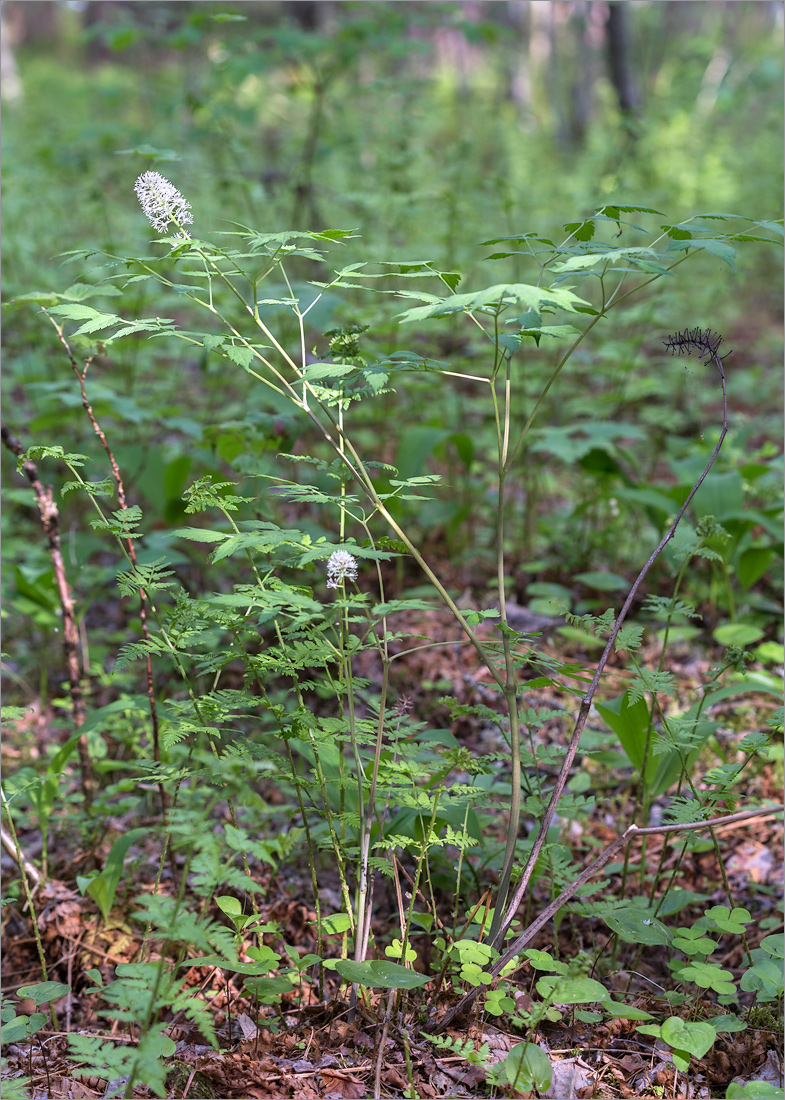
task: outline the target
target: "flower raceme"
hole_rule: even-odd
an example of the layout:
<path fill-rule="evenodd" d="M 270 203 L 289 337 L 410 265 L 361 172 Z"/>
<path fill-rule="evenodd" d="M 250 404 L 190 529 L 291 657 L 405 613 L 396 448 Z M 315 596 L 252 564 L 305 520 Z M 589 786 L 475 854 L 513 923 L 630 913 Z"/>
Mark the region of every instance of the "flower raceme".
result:
<path fill-rule="evenodd" d="M 172 183 L 157 172 L 147 171 L 137 178 L 134 189 L 143 212 L 159 234 L 164 233 L 172 221 L 180 230 L 186 224 L 193 222 L 190 205 Z"/>
<path fill-rule="evenodd" d="M 328 577 L 327 588 L 337 588 L 347 580 L 355 581 L 357 577 L 357 561 L 351 554 L 342 550 L 336 550 L 331 554 L 327 564 L 327 571 Z"/>

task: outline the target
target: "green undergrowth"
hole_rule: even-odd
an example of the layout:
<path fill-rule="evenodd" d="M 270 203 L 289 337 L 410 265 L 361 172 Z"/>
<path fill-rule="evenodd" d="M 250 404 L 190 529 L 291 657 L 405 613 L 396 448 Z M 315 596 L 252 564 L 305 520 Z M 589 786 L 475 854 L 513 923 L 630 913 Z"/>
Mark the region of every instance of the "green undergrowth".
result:
<path fill-rule="evenodd" d="M 782 1032 L 781 900 L 766 885 L 741 887 L 729 870 L 730 838 L 711 823 L 779 813 L 770 796 L 782 767 L 781 458 L 772 423 L 780 392 L 770 373 L 777 339 L 772 325 L 751 332 L 741 309 L 720 322 L 740 271 L 767 302 L 783 224 L 739 199 L 730 212 L 679 213 L 660 201 L 573 196 L 541 217 L 512 208 L 475 226 L 476 187 L 441 178 L 429 233 L 430 202 L 404 181 L 389 219 L 357 200 L 288 133 L 299 182 L 267 206 L 265 187 L 225 161 L 208 170 L 220 116 L 237 126 L 224 157 L 243 151 L 243 120 L 282 69 L 272 65 L 228 108 L 225 89 L 246 55 L 238 53 L 202 72 L 190 106 L 193 146 L 162 125 L 152 146 L 130 97 L 136 85 L 122 65 L 101 68 L 100 93 L 129 113 L 128 148 L 89 184 L 80 158 L 108 139 L 103 122 L 74 121 L 80 140 L 69 149 L 41 133 L 13 178 L 10 201 L 19 210 L 56 149 L 65 192 L 78 174 L 84 186 L 73 241 L 45 216 L 12 250 L 14 294 L 6 309 L 9 437 L 4 539 L 5 720 L 16 763 L 3 774 L 3 817 L 19 872 L 6 889 L 13 921 L 36 908 L 31 874 L 70 884 L 84 919 L 134 945 L 127 961 L 63 972 L 32 921 L 39 977 L 3 1000 L 3 1044 L 36 1044 L 44 1029 L 60 1030 L 64 996 L 77 991 L 130 1039 L 120 1043 L 86 1027 L 68 1034 L 68 1055 L 80 1073 L 105 1079 L 109 1094 L 129 1096 L 139 1083 L 164 1096 L 174 1044 L 165 1028 L 177 1016 L 218 1049 L 232 1043 L 232 1017 L 245 1012 L 272 1043 L 294 1009 L 335 1000 L 393 1030 L 404 1046 L 413 1098 L 409 1034 L 483 1067 L 488 1085 L 509 1092 L 549 1089 L 551 1069 L 537 1037 L 555 1025 L 589 1028 L 619 1018 L 669 1047 L 682 1074 L 736 1031 Z M 439 1034 L 459 1005 L 523 1038 L 500 1064 L 472 1041 Z M 317 64 L 318 50 L 302 63 L 326 117 L 352 77 Z M 420 157 L 445 122 L 443 85 L 433 82 L 431 111 L 405 134 Z M 297 938 L 269 909 L 287 879 L 306 913 Z M 331 43 L 348 68 L 397 18 Z M 37 511 L 48 499 L 36 476 L 53 488 L 59 515 L 43 538 Z M 79 74 L 69 73 L 62 104 L 84 103 Z M 320 212 L 331 229 L 284 229 Z M 42 261 L 43 243 L 63 256 L 57 270 Z M 216 988 L 228 991 L 221 1014 L 210 1003 Z M 30 61 L 30 87 L 48 78 Z M 23 854 L 38 839 L 36 868 Z M 193 193 L 183 180 L 203 166 Z"/>

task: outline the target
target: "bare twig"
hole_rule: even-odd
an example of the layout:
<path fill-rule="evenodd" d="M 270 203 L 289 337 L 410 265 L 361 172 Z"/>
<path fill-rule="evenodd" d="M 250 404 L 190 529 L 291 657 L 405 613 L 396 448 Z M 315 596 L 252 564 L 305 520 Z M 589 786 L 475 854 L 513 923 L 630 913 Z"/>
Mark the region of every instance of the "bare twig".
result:
<path fill-rule="evenodd" d="M 679 351 L 696 349 L 713 361 L 719 374 L 722 390 L 722 426 L 718 441 L 706 466 L 677 513 L 666 534 L 652 553 L 636 578 L 617 617 L 590 685 L 581 703 L 570 742 L 556 783 L 518 884 L 503 913 L 500 907 L 495 914 L 489 937 L 491 944 L 498 947 L 503 941 L 504 934 L 514 917 L 526 891 L 568 778 L 593 699 L 610 655 L 626 616 L 647 573 L 668 542 L 674 537 L 677 528 L 690 503 L 712 468 L 727 433 L 727 397 L 724 367 L 718 350 L 721 338 L 714 338 L 707 342 L 697 340 L 705 334 L 696 331 L 668 341 L 668 347 Z M 449 1014 L 449 1018 L 465 1010 L 478 994 L 475 989 L 464 996 L 458 1006 Z M 614 851 L 623 844 L 624 838 L 631 834 L 629 829 L 616 844 Z M 545 921 L 554 910 L 552 905 L 545 911 L 548 915 L 537 919 Z"/>
<path fill-rule="evenodd" d="M 27 858 L 21 850 L 21 848 L 17 849 L 12 836 L 8 833 L 4 827 L 0 827 L 0 838 L 3 847 L 10 856 L 16 861 L 20 868 L 31 879 L 35 885 L 36 890 L 40 883 L 40 874 L 38 870 Z"/>
<path fill-rule="evenodd" d="M 58 509 L 53 499 L 52 489 L 43 485 L 39 477 L 37 467 L 32 460 L 24 458 L 21 468 L 31 485 L 37 501 L 43 529 L 49 545 L 49 552 L 61 607 L 63 624 L 63 645 L 75 727 L 78 731 L 85 722 L 85 709 L 79 655 L 79 638 L 71 589 L 67 581 L 61 547 Z M 94 775 L 86 737 L 83 733 L 78 742 L 82 793 L 87 807 L 91 805 L 95 786 Z M 3 424 L 0 430 L 3 444 L 20 459 L 26 453 L 22 443 L 11 434 Z"/>
<path fill-rule="evenodd" d="M 79 382 L 83 405 L 94 430 L 109 460 L 114 478 L 117 485 L 118 503 L 122 512 L 128 509 L 123 481 L 120 470 L 105 435 L 96 418 L 86 393 L 86 376 L 95 356 L 87 358 L 82 369 L 77 363 L 61 326 L 44 310 L 52 323 L 68 357 L 71 366 Z M 159 724 L 155 694 L 151 657 L 149 651 L 146 657 L 147 692 L 151 716 L 153 736 L 153 754 L 156 761 L 160 761 Z M 150 634 L 147 616 L 148 597 L 144 590 L 139 589 L 141 627 L 146 641 L 150 642 Z M 128 537 L 125 541 L 127 553 L 134 567 L 138 565 L 133 538 Z M 166 807 L 166 799 L 163 787 L 159 784 L 159 791 L 165 813 Z"/>
<path fill-rule="evenodd" d="M 526 930 L 513 941 L 496 961 L 489 973 L 496 979 L 504 968 L 532 939 L 537 933 L 580 888 L 597 874 L 625 844 L 637 836 L 705 829 L 711 829 L 716 825 L 726 825 L 759 818 L 785 811 L 785 805 L 770 807 L 731 814 L 705 821 L 641 828 L 632 824 L 528 926 Z M 441 1019 L 428 1025 L 424 1030 L 439 1033 L 456 1017 L 465 1014 L 471 1006 L 479 992 L 488 987 L 480 986 L 472 989 Z"/>
<path fill-rule="evenodd" d="M 378 1048 L 376 1055 L 374 1078 L 374 1100 L 381 1100 L 381 1078 L 384 1061 L 384 1052 L 391 1017 L 396 994 L 396 989 L 390 988 L 388 995 L 381 1035 L 377 1031 L 378 1043 Z"/>

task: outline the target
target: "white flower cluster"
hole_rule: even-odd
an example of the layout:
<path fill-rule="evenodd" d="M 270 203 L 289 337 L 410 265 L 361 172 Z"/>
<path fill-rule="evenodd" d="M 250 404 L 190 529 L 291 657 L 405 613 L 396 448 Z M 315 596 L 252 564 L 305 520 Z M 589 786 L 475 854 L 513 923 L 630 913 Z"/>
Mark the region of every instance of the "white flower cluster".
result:
<path fill-rule="evenodd" d="M 333 552 L 328 560 L 327 567 L 328 581 L 327 588 L 337 588 L 346 580 L 355 581 L 357 577 L 357 560 L 350 554 L 342 549 Z"/>
<path fill-rule="evenodd" d="M 164 233 L 173 221 L 181 230 L 183 225 L 193 222 L 190 205 L 172 183 L 157 172 L 149 171 L 144 173 L 135 181 L 135 191 L 143 212 L 159 234 Z"/>

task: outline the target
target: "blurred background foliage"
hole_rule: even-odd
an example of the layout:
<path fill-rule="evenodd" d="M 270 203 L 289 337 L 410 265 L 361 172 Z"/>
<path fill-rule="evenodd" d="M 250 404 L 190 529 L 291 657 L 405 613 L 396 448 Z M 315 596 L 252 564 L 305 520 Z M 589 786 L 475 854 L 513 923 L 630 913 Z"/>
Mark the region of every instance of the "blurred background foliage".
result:
<path fill-rule="evenodd" d="M 151 167 L 170 178 L 193 205 L 196 235 L 209 239 L 240 222 L 267 233 L 289 229 L 358 229 L 336 252 L 335 267 L 356 261 L 427 260 L 463 275 L 463 290 L 508 280 L 535 281 L 536 270 L 517 257 L 491 262 L 482 241 L 529 231 L 560 240 L 564 223 L 582 220 L 604 202 L 637 203 L 664 212 L 646 226 L 713 211 L 772 221 L 782 215 L 782 4 L 765 2 L 405 2 L 6 2 L 2 4 L 4 300 L 32 290 L 66 290 L 90 265 L 62 265 L 61 253 L 87 247 L 140 256 L 149 250 L 150 231 L 132 193 L 135 176 Z M 575 355 L 540 423 L 541 433 L 525 455 L 510 530 L 511 585 L 516 598 L 545 610 L 565 601 L 576 610 L 606 606 L 612 577 L 633 576 L 668 515 L 669 500 L 691 479 L 717 428 L 717 392 L 689 389 L 683 362 L 665 358 L 662 342 L 669 331 L 698 324 L 717 328 L 733 352 L 728 368 L 732 429 L 715 477 L 718 490 L 701 506 L 728 526 L 719 562 L 702 562 L 692 583 L 710 628 L 747 626 L 750 643 L 776 639 L 781 551 L 781 258 L 776 249 L 751 243 L 739 251 L 736 271 L 706 255 L 599 326 Z M 314 452 L 306 427 L 223 362 L 187 352 L 182 344 L 131 338 L 90 369 L 89 394 L 145 517 L 147 559 L 167 553 L 194 588 L 205 584 L 202 559 L 164 536 L 183 519 L 182 489 L 207 471 L 222 477 L 282 471 L 278 451 Z M 439 500 L 407 517 L 431 551 L 450 561 L 457 592 L 491 573 L 490 425 L 472 389 L 437 390 L 433 378 L 413 376 L 397 391 L 353 412 L 359 437 L 378 458 L 397 463 L 407 475 L 439 471 L 447 483 Z M 56 443 L 97 456 L 92 478 L 106 474 L 71 371 L 50 325 L 29 305 L 10 305 L 4 322 L 4 422 L 25 443 Z M 17 634 L 39 655 L 57 630 L 57 601 L 29 490 L 14 478 L 12 456 L 4 453 L 5 606 Z M 312 316 L 314 355 L 327 355 L 325 331 L 338 324 L 369 324 L 364 355 L 409 348 L 448 361 L 454 371 L 483 362 L 488 351 L 470 326 L 450 321 L 422 331 L 398 328 L 399 303 L 369 294 L 329 293 Z M 69 563 L 81 608 L 94 615 L 121 562 L 79 519 L 83 503 L 64 501 Z M 123 315 L 185 317 L 183 299 L 149 298 L 148 283 L 122 298 Z M 544 346 L 526 365 L 526 391 L 534 396 L 557 352 Z M 282 519 L 260 478 L 243 481 L 257 515 Z M 94 658 L 112 655 L 110 624 L 104 619 Z M 637 428 L 621 441 L 604 429 L 619 421 Z M 301 283 L 319 275 L 303 264 L 294 271 Z M 284 334 L 296 331 L 282 311 L 277 319 Z M 19 682 L 25 661 L 7 666 Z M 319 532 L 328 517 L 305 518 Z"/>
<path fill-rule="evenodd" d="M 361 226 L 363 254 L 425 255 L 470 277 L 481 239 L 534 227 L 544 231 L 620 195 L 641 195 L 676 221 L 700 209 L 777 216 L 782 168 L 782 5 L 778 3 L 559 2 L 369 3 L 114 2 L 2 4 L 7 50 L 16 45 L 17 76 L 5 69 L 4 197 L 10 222 L 26 232 L 6 242 L 9 291 L 37 276 L 61 245 L 141 246 L 147 234 L 133 200 L 128 177 L 151 160 L 175 177 L 194 205 L 205 237 L 223 227 L 224 219 L 246 219 L 259 228 Z"/>

